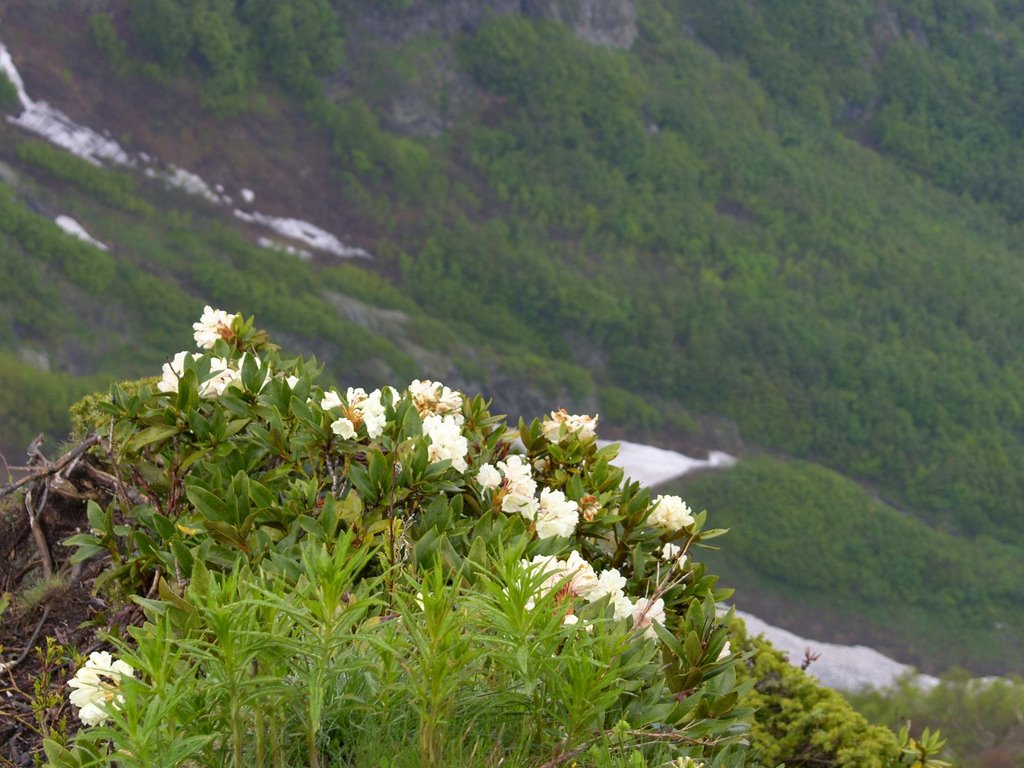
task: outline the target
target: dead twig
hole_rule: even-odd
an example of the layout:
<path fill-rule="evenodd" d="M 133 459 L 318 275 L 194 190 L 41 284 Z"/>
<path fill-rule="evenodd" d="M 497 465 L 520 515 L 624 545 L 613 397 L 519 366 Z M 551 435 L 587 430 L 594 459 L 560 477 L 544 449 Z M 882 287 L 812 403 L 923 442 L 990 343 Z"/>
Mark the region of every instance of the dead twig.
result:
<path fill-rule="evenodd" d="M 45 576 L 50 577 L 53 573 L 53 565 L 48 543 L 39 521 L 48 496 L 48 489 L 44 484 L 42 495 L 37 504 L 33 503 L 33 495 L 30 490 L 25 497 L 25 506 L 34 540 L 40 555 Z"/>
<path fill-rule="evenodd" d="M 47 619 L 50 611 L 50 606 L 45 606 L 42 616 L 39 621 L 21 654 L 12 662 L 4 664 L 0 664 L 0 673 L 11 671 L 24 661 L 35 647 L 35 642 Z"/>
<path fill-rule="evenodd" d="M 0 498 L 8 495 L 28 484 L 48 477 L 61 471 L 67 466 L 75 461 L 93 446 L 99 444 L 100 438 L 95 434 L 90 434 L 81 442 L 54 462 L 50 463 L 43 458 L 44 464 L 38 468 L 34 468 L 22 478 L 0 487 Z M 38 448 L 38 437 L 30 447 L 30 466 L 36 467 L 39 462 L 33 462 L 32 458 L 38 459 L 42 455 Z"/>

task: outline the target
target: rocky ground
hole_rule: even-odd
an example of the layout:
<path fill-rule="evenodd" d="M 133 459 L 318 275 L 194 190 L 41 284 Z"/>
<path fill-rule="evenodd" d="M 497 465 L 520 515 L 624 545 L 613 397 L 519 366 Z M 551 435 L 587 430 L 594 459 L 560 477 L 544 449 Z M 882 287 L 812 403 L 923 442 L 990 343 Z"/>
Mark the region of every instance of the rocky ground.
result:
<path fill-rule="evenodd" d="M 25 467 L 7 467 L 6 477 L 14 478 L 0 489 L 0 629 L 0 768 L 31 766 L 41 757 L 42 738 L 62 738 L 77 730 L 78 721 L 67 697 L 66 684 L 83 657 L 102 646 L 98 630 L 116 631 L 134 618 L 130 610 L 116 615 L 105 601 L 93 595 L 93 583 L 101 564 L 96 560 L 80 565 L 70 563 L 71 550 L 60 543 L 68 537 L 87 529 L 86 500 L 107 495 L 97 475 L 81 454 L 66 454 L 55 461 L 48 460 L 35 445 Z"/>

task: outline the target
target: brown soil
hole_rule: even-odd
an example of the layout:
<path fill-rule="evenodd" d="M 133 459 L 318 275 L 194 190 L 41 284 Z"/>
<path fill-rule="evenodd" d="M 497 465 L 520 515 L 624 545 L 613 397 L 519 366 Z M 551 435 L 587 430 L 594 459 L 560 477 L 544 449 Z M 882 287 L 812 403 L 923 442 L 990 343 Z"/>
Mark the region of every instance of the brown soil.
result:
<path fill-rule="evenodd" d="M 100 564 L 95 562 L 75 567 L 69 561 L 71 550 L 60 544 L 65 539 L 88 528 L 85 500 L 61 495 L 58 486 L 71 493 L 71 485 L 86 486 L 81 464 L 70 471 L 68 481 L 50 485 L 37 521 L 56 582 L 44 589 L 32 588 L 44 579 L 44 546 L 31 531 L 26 501 L 35 505 L 48 481 L 42 479 L 4 497 L 0 509 L 0 594 L 10 598 L 10 604 L 0 615 L 0 705 L 0 768 L 31 766 L 42 756 L 41 747 L 43 737 L 60 739 L 78 728 L 76 713 L 68 701 L 66 681 L 72 676 L 81 657 L 103 646 L 94 625 L 85 626 L 90 620 L 107 626 L 106 603 L 92 594 L 92 584 Z"/>

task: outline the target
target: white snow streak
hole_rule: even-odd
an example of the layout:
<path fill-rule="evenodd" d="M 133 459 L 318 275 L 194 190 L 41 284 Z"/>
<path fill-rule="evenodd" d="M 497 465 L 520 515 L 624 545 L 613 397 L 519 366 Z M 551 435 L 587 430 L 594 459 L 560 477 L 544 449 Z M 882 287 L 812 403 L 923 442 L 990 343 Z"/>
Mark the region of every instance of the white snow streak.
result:
<path fill-rule="evenodd" d="M 674 451 L 625 441 L 618 441 L 620 446 L 619 455 L 614 463 L 626 470 L 626 476 L 647 486 L 655 486 L 698 469 L 725 468 L 732 466 L 736 463 L 735 457 L 721 451 L 711 451 L 707 460 L 695 459 Z M 599 440 L 598 445 L 603 446 L 613 441 Z"/>
<path fill-rule="evenodd" d="M 0 42 L 0 67 L 16 87 L 23 110 L 22 115 L 7 118 L 8 122 L 37 135 L 96 165 L 104 161 L 120 165 L 129 165 L 133 163 L 126 151 L 115 141 L 93 130 L 77 124 L 61 111 L 42 101 L 36 102 L 29 98 L 20 75 L 7 48 Z"/>
<path fill-rule="evenodd" d="M 249 213 L 235 208 L 234 215 L 239 219 L 248 223 L 261 225 L 285 237 L 299 241 L 314 249 L 332 254 L 344 258 L 372 258 L 370 254 L 363 249 L 346 245 L 332 234 L 310 223 L 292 218 L 274 217 L 258 213 Z"/>
<path fill-rule="evenodd" d="M 55 220 L 55 224 L 66 233 L 94 246 L 103 251 L 109 251 L 108 246 L 93 238 L 84 228 L 81 224 L 71 217 L 64 215 L 58 215 Z"/>
<path fill-rule="evenodd" d="M 252 190 L 247 188 L 243 188 L 240 193 L 243 200 L 246 204 L 252 204 L 255 199 L 255 194 Z"/>
<path fill-rule="evenodd" d="M 175 165 L 171 164 L 166 173 L 158 174 L 169 186 L 180 189 L 190 194 L 202 197 L 210 202 L 218 205 L 223 203 L 230 204 L 231 199 L 225 195 L 219 195 L 199 176 Z M 220 190 L 224 188 L 219 186 Z"/>

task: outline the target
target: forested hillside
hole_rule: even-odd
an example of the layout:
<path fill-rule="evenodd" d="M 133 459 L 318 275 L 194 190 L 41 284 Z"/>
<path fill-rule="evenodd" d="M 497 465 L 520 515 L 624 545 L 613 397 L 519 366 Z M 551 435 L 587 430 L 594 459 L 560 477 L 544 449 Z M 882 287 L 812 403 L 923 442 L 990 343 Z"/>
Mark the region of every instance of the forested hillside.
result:
<path fill-rule="evenodd" d="M 980 562 L 1019 562 L 1024 543 L 1024 357 L 1015 332 L 1024 325 L 1024 267 L 1021 232 L 1024 18 L 1012 3 L 948 0 L 646 0 L 581 4 L 601 11 L 584 24 L 574 3 L 468 3 L 420 0 L 362 1 L 110 0 L 77 17 L 30 1 L 6 3 L 0 31 L 30 89 L 138 152 L 157 153 L 214 181 L 252 186 L 274 213 L 336 223 L 374 257 L 346 262 L 322 254 L 306 262 L 253 244 L 256 235 L 222 208 L 166 190 L 140 173 L 92 167 L 8 125 L 0 126 L 0 245 L 3 250 L 3 441 L 12 449 L 42 428 L 57 430 L 64 404 L 113 375 L 137 375 L 187 342 L 179 331 L 205 301 L 260 315 L 276 334 L 323 359 L 335 380 L 380 383 L 426 374 L 493 392 L 501 408 L 523 411 L 553 399 L 593 406 L 618 433 L 807 460 L 703 478 L 701 492 L 723 524 L 743 523 L 752 543 L 759 534 L 741 513 L 812 519 L 823 542 L 836 531 L 827 521 L 847 508 L 816 464 L 843 474 L 903 512 L 856 504 L 865 514 L 903 520 L 902 543 L 852 548 L 847 557 L 884 557 L 868 590 L 853 569 L 829 584 L 755 558 L 735 577 L 815 594 L 851 592 L 851 616 L 874 600 L 933 617 L 914 626 L 936 632 L 972 593 Z M 983 636 L 976 669 L 1024 670 L 1024 650 L 1011 642 L 1024 595 L 995 582 L 977 608 L 977 633 L 917 644 L 915 660 L 936 665 Z M 916 540 L 969 573 L 938 600 Z M 46 221 L 67 208 L 109 252 L 74 241 Z M 788 498 L 815 500 L 803 508 L 765 503 L 782 474 Z M 18 115 L 17 98 L 0 86 L 3 109 Z"/>

